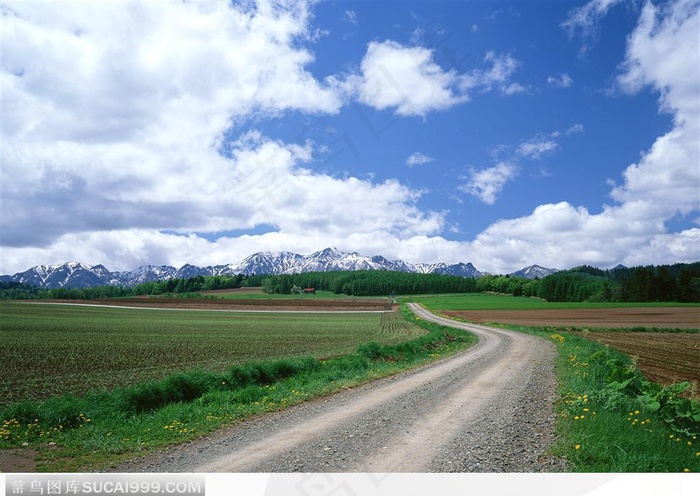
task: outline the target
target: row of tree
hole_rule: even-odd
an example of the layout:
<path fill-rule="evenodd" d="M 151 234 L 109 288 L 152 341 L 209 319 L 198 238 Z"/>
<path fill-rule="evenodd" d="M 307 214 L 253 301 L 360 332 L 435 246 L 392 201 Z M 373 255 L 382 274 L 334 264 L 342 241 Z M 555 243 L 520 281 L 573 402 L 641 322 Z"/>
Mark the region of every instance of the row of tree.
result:
<path fill-rule="evenodd" d="M 606 271 L 592 267 L 584 266 L 556 273 L 541 279 L 532 280 L 513 276 L 486 275 L 477 279 L 435 274 L 422 274 L 376 270 L 320 272 L 280 275 L 199 276 L 187 279 L 173 279 L 143 283 L 130 288 L 105 286 L 82 289 L 42 289 L 14 282 L 0 283 L 0 299 L 90 299 L 169 294 L 189 294 L 212 290 L 243 287 L 261 287 L 265 293 L 289 294 L 300 289 L 309 288 L 356 296 L 491 292 L 541 298 L 548 301 L 647 302 L 700 302 L 700 261 L 692 264 L 682 264 L 615 269 Z"/>
<path fill-rule="evenodd" d="M 329 291 L 339 294 L 359 296 L 390 295 L 399 294 L 466 293 L 477 291 L 477 279 L 435 274 L 423 274 L 378 270 L 315 272 L 285 275 L 261 276 L 250 276 L 246 283 L 250 285 L 261 285 L 263 292 L 289 294 L 294 286 L 302 288 L 312 288 Z"/>
<path fill-rule="evenodd" d="M 42 289 L 29 285 L 12 282 L 0 282 L 0 299 L 63 299 L 86 300 L 106 298 L 129 297 L 145 295 L 184 294 L 198 293 L 205 291 L 243 287 L 247 276 L 240 274 L 235 276 L 198 276 L 191 278 L 175 278 L 162 281 L 150 281 L 130 287 L 110 286 L 100 286 L 88 288 L 66 288 Z"/>
<path fill-rule="evenodd" d="M 347 271 L 268 276 L 253 276 L 248 278 L 247 285 L 262 286 L 264 292 L 289 294 L 294 287 L 311 287 L 336 293 L 359 296 L 402 294 L 492 292 L 529 297 L 537 297 L 549 301 L 566 302 L 662 302 L 700 302 L 700 262 L 692 264 L 678 264 L 667 266 L 652 266 L 618 269 L 605 271 L 593 267 L 585 266 L 555 273 L 544 278 L 534 280 L 506 275 L 486 275 L 477 279 L 433 274 L 421 274 L 385 271 Z"/>

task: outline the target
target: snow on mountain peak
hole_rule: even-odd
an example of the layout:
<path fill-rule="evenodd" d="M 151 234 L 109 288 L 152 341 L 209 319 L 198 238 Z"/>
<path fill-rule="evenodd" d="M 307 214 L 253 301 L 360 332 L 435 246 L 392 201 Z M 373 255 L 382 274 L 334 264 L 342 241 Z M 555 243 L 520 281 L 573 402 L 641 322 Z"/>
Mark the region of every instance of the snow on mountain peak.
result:
<path fill-rule="evenodd" d="M 386 270 L 395 271 L 442 274 L 476 278 L 485 275 L 469 263 L 460 263 L 449 265 L 443 262 L 427 264 L 412 264 L 399 260 L 390 260 L 380 255 L 366 256 L 357 252 L 345 253 L 334 247 L 328 247 L 307 256 L 286 251 L 280 252 L 261 252 L 255 253 L 234 264 L 200 267 L 187 263 L 179 269 L 171 266 L 145 265 L 131 271 L 111 272 L 103 265 L 92 266 L 77 262 L 73 262 L 52 266 L 37 266 L 13 276 L 2 276 L 7 280 L 34 285 L 45 288 L 81 288 L 104 285 L 131 286 L 147 282 L 167 280 L 173 278 L 187 278 L 201 275 L 276 274 L 288 274 L 316 271 Z M 557 271 L 534 265 L 512 274 L 527 278 L 544 277 Z"/>

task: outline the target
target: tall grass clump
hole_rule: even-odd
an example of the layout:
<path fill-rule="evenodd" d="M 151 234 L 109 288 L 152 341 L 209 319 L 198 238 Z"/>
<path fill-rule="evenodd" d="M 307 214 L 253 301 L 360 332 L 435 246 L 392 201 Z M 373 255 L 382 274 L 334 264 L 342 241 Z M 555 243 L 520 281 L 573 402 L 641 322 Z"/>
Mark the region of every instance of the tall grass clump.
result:
<path fill-rule="evenodd" d="M 555 451 L 568 459 L 571 471 L 592 472 L 699 472 L 700 466 L 700 403 L 682 396 L 689 384 L 681 383 L 665 387 L 647 380 L 631 358 L 607 346 L 589 341 L 583 337 L 567 333 L 563 334 L 550 332 L 549 338 L 555 342 L 559 351 L 557 367 L 561 394 L 558 410 L 559 418 L 558 425 L 561 437 Z"/>

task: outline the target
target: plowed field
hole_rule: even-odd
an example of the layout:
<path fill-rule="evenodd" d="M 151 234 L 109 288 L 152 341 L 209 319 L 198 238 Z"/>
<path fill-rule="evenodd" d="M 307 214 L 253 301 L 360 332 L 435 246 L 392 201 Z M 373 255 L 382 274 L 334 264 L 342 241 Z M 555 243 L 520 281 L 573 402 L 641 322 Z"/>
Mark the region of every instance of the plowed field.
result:
<path fill-rule="evenodd" d="M 587 339 L 606 344 L 636 359 L 638 365 L 649 379 L 662 384 L 667 384 L 684 381 L 690 381 L 700 385 L 700 334 L 694 333 L 660 333 L 638 332 L 591 332 L 586 334 Z M 700 392 L 694 391 L 696 398 Z"/>
<path fill-rule="evenodd" d="M 492 322 L 516 324 L 530 326 L 554 326 L 592 328 L 633 328 L 637 327 L 671 329 L 700 329 L 700 307 L 637 307 L 632 308 L 570 309 L 563 309 L 501 310 L 445 311 L 442 314 L 461 318 L 474 323 L 487 323 Z"/>
<path fill-rule="evenodd" d="M 700 307 L 644 307 L 638 308 L 577 309 L 478 311 L 443 311 L 445 315 L 461 318 L 471 322 L 480 323 L 494 322 L 530 326 L 575 327 L 583 329 L 610 329 L 615 328 L 700 329 Z M 632 332 L 598 330 L 586 333 L 586 338 L 606 344 L 634 358 L 642 371 L 649 379 L 665 385 L 686 380 L 694 383 L 692 395 L 695 399 L 700 399 L 700 333 Z"/>

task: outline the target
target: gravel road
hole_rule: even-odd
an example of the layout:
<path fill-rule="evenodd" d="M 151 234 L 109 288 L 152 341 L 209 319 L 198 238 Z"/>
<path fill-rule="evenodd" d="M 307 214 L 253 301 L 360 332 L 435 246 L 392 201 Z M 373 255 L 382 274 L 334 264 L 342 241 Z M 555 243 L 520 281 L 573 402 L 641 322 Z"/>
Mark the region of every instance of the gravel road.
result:
<path fill-rule="evenodd" d="M 440 472 L 533 472 L 566 470 L 562 461 L 550 458 L 546 453 L 554 438 L 554 404 L 556 385 L 553 366 L 556 351 L 552 344 L 536 337 L 484 326 L 461 323 L 436 316 L 414 304 L 411 309 L 422 318 L 468 330 L 479 336 L 479 342 L 464 352 L 434 364 L 278 412 L 258 417 L 199 440 L 133 460 L 115 468 L 121 472 Z"/>

